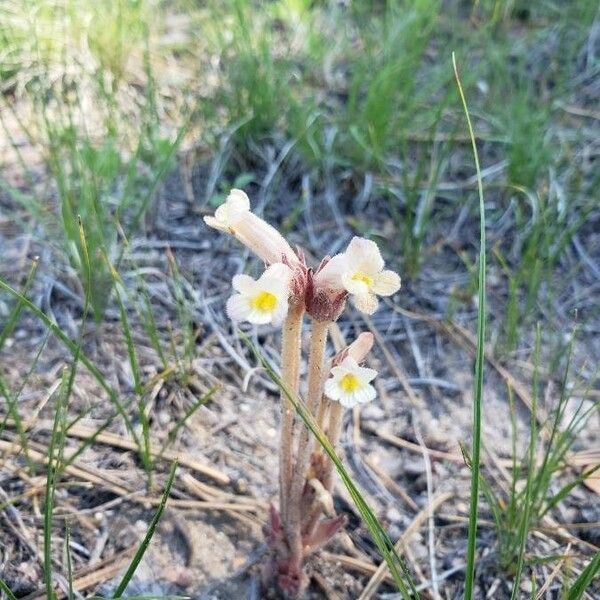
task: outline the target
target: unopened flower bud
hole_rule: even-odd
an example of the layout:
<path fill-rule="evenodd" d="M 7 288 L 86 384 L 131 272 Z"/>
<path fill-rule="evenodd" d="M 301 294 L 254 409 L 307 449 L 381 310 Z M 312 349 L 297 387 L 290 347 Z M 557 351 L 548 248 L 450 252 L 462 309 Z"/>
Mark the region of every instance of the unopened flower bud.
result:
<path fill-rule="evenodd" d="M 373 347 L 374 341 L 374 337 L 372 333 L 368 332 L 362 332 L 351 344 L 336 355 L 332 361 L 332 366 L 338 365 L 348 356 L 354 359 L 356 363 L 360 363 L 365 360 L 366 357 Z"/>
<path fill-rule="evenodd" d="M 336 321 L 345 307 L 345 301 L 348 295 L 345 290 L 332 288 L 316 284 L 318 274 L 315 276 L 310 269 L 307 274 L 306 299 L 306 311 L 315 319 L 321 321 Z"/>
<path fill-rule="evenodd" d="M 315 478 L 311 478 L 308 483 L 313 489 L 315 493 L 315 498 L 317 502 L 321 507 L 323 511 L 326 515 L 331 516 L 335 514 L 333 498 L 330 492 L 326 490 L 321 481 Z"/>
<path fill-rule="evenodd" d="M 285 258 L 290 264 L 297 261 L 297 257 L 289 244 L 275 228 L 262 219 L 251 212 L 248 196 L 242 190 L 232 189 L 224 204 L 216 209 L 214 216 L 205 216 L 204 221 L 208 226 L 232 235 L 259 257 L 268 265 L 282 262 Z"/>

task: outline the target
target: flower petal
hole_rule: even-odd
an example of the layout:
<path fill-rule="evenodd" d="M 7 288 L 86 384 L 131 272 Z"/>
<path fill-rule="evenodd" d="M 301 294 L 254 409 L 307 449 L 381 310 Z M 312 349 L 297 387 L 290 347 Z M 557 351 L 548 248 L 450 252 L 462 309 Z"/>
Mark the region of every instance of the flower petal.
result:
<path fill-rule="evenodd" d="M 349 372 L 353 373 L 360 369 L 357 361 L 350 355 L 347 355 L 344 359 L 340 364 L 338 368 L 344 374 Z M 332 371 L 333 373 L 333 368 Z"/>
<path fill-rule="evenodd" d="M 271 323 L 273 319 L 273 312 L 262 311 L 251 308 L 245 320 L 253 324 L 258 325 L 262 325 Z"/>
<path fill-rule="evenodd" d="M 247 195 L 244 191 L 239 189 L 233 188 L 230 192 L 228 196 L 226 201 L 229 205 L 232 210 L 250 210 L 250 203 L 249 199 Z"/>
<path fill-rule="evenodd" d="M 206 224 L 210 227 L 224 232 L 231 233 L 230 228 L 225 222 L 221 221 L 216 218 L 212 216 L 204 216 L 203 219 Z"/>
<path fill-rule="evenodd" d="M 358 403 L 365 403 L 374 400 L 376 396 L 376 392 L 375 388 L 371 385 L 367 384 L 354 392 L 354 401 Z"/>
<path fill-rule="evenodd" d="M 347 260 L 353 271 L 360 271 L 368 275 L 373 275 L 383 269 L 384 263 L 378 246 L 374 241 L 359 237 L 353 237 L 345 252 Z"/>
<path fill-rule="evenodd" d="M 272 286 L 276 289 L 288 289 L 293 274 L 291 269 L 286 265 L 282 263 L 274 263 L 267 268 L 261 276 L 259 280 L 263 285 L 264 289 L 268 290 L 268 286 Z"/>
<path fill-rule="evenodd" d="M 249 294 L 253 292 L 256 288 L 257 282 L 251 277 L 245 274 L 238 274 L 233 277 L 232 282 L 232 286 L 234 290 L 240 293 L 245 294 Z"/>
<path fill-rule="evenodd" d="M 340 364 L 340 365 L 331 368 L 331 373 L 334 377 L 334 378 L 338 379 L 342 377 L 347 373 L 349 372 L 347 367 L 345 367 Z"/>
<path fill-rule="evenodd" d="M 215 218 L 223 224 L 232 225 L 236 223 L 246 215 L 250 210 L 250 204 L 248 196 L 241 190 L 232 189 L 225 202 L 218 207 L 215 212 Z"/>
<path fill-rule="evenodd" d="M 375 378 L 379 373 L 374 369 L 363 367 L 358 367 L 358 371 L 356 374 L 359 378 L 361 382 L 367 384 Z"/>
<path fill-rule="evenodd" d="M 324 392 L 330 399 L 335 401 L 339 400 L 340 396 L 341 390 L 339 386 L 337 377 L 333 377 L 326 380 L 324 386 Z"/>
<path fill-rule="evenodd" d="M 373 314 L 377 309 L 378 305 L 378 301 L 377 297 L 373 294 L 368 293 L 366 294 L 353 296 L 353 300 L 354 304 L 358 310 L 368 315 Z"/>
<path fill-rule="evenodd" d="M 240 294 L 236 294 L 228 299 L 226 306 L 226 312 L 229 318 L 233 321 L 242 321 L 247 320 L 251 310 L 248 299 Z"/>
<path fill-rule="evenodd" d="M 355 404 L 353 397 L 348 395 L 348 396 L 345 395 L 335 399 L 336 400 L 344 407 L 347 408 L 352 408 L 356 405 Z"/>
<path fill-rule="evenodd" d="M 345 254 L 337 254 L 331 258 L 319 272 L 315 274 L 315 283 L 319 288 L 341 290 L 344 288 L 341 277 L 349 268 L 347 258 Z"/>
<path fill-rule="evenodd" d="M 284 301 L 278 301 L 276 308 L 272 314 L 271 323 L 276 326 L 281 325 L 285 319 L 287 315 L 288 309 L 288 303 L 285 299 Z"/>
<path fill-rule="evenodd" d="M 393 271 L 389 270 L 385 270 L 375 275 L 373 284 L 371 290 L 376 294 L 383 296 L 391 296 L 399 290 L 401 285 L 401 281 L 399 275 Z"/>

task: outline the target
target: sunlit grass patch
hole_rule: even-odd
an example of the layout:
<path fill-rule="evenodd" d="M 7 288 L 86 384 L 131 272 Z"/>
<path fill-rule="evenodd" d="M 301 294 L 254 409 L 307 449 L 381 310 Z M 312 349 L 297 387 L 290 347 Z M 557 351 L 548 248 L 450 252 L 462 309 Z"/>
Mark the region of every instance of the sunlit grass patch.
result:
<path fill-rule="evenodd" d="M 150 45 L 159 23 L 156 11 L 160 5 L 152 2 L 78 3 L 69 1 L 57 6 L 52 2 L 9 3 L 0 9 L 6 16 L 7 27 L 0 46 L 14 61 L 14 73 L 6 76 L 2 123 L 12 145 L 14 159 L 28 182 L 37 182 L 42 165 L 24 158 L 17 138 L 25 138 L 44 162 L 52 180 L 45 188 L 32 185 L 25 195 L 5 182 L 4 189 L 26 210 L 39 217 L 49 239 L 65 254 L 83 282 L 90 275 L 92 289 L 91 300 L 95 318 L 101 317 L 111 291 L 111 277 L 103 255 L 117 262 L 122 252 L 120 236 L 137 231 L 161 179 L 174 165 L 173 158 L 183 132 L 175 123 L 170 134 L 161 126 L 160 105 L 155 79 L 156 54 Z M 91 272 L 87 274 L 77 223 L 80 217 L 86 231 Z M 179 120 L 179 127 L 186 121 L 184 114 Z"/>

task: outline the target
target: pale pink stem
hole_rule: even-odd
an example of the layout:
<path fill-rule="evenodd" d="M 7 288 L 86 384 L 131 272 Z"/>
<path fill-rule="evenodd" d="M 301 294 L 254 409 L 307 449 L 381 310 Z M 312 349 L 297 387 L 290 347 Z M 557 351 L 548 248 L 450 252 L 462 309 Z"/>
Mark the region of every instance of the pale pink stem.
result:
<path fill-rule="evenodd" d="M 282 349 L 281 353 L 282 367 L 282 379 L 291 393 L 298 393 L 301 355 L 301 337 L 304 312 L 304 304 L 291 304 L 282 332 Z M 281 426 L 280 447 L 280 512 L 282 520 L 286 523 L 288 508 L 288 499 L 292 477 L 292 456 L 294 417 L 294 409 L 289 399 L 282 392 L 281 399 L 282 422 Z"/>
<path fill-rule="evenodd" d="M 295 468 L 293 473 L 288 502 L 288 514 L 284 524 L 290 546 L 291 559 L 292 563 L 300 563 L 302 559 L 302 550 L 301 527 L 302 523 L 301 504 L 302 494 L 305 483 L 306 474 L 310 458 L 310 433 L 307 427 L 300 429 Z M 329 322 L 313 320 L 311 332 L 308 367 L 308 382 L 307 409 L 314 415 L 323 393 L 325 354 Z"/>
<path fill-rule="evenodd" d="M 325 420 L 329 402 L 325 396 L 322 396 L 318 406 L 318 410 L 316 419 L 318 427 L 322 430 L 324 430 Z"/>
<path fill-rule="evenodd" d="M 344 407 L 338 402 L 334 402 L 328 401 L 329 407 L 329 423 L 327 433 L 329 439 L 335 451 L 337 452 L 340 437 L 344 411 Z M 331 493 L 333 489 L 333 462 L 329 459 L 326 464 L 326 468 L 323 480 L 323 485 L 327 491 Z"/>

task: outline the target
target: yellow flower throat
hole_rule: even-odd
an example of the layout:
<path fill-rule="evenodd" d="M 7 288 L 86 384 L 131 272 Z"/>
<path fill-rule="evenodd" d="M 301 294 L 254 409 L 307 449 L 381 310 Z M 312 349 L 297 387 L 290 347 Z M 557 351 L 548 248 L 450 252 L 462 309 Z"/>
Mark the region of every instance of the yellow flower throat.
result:
<path fill-rule="evenodd" d="M 352 280 L 355 281 L 359 281 L 364 283 L 370 288 L 373 284 L 373 278 L 366 274 L 362 272 L 358 271 L 352 276 Z"/>
<path fill-rule="evenodd" d="M 252 307 L 257 310 L 263 312 L 271 312 L 275 309 L 277 302 L 277 297 L 273 294 L 266 291 L 262 291 L 253 298 L 251 302 Z"/>
<path fill-rule="evenodd" d="M 360 380 L 354 375 L 350 373 L 345 374 L 340 380 L 340 386 L 344 392 L 351 392 L 355 391 L 361 387 Z"/>

